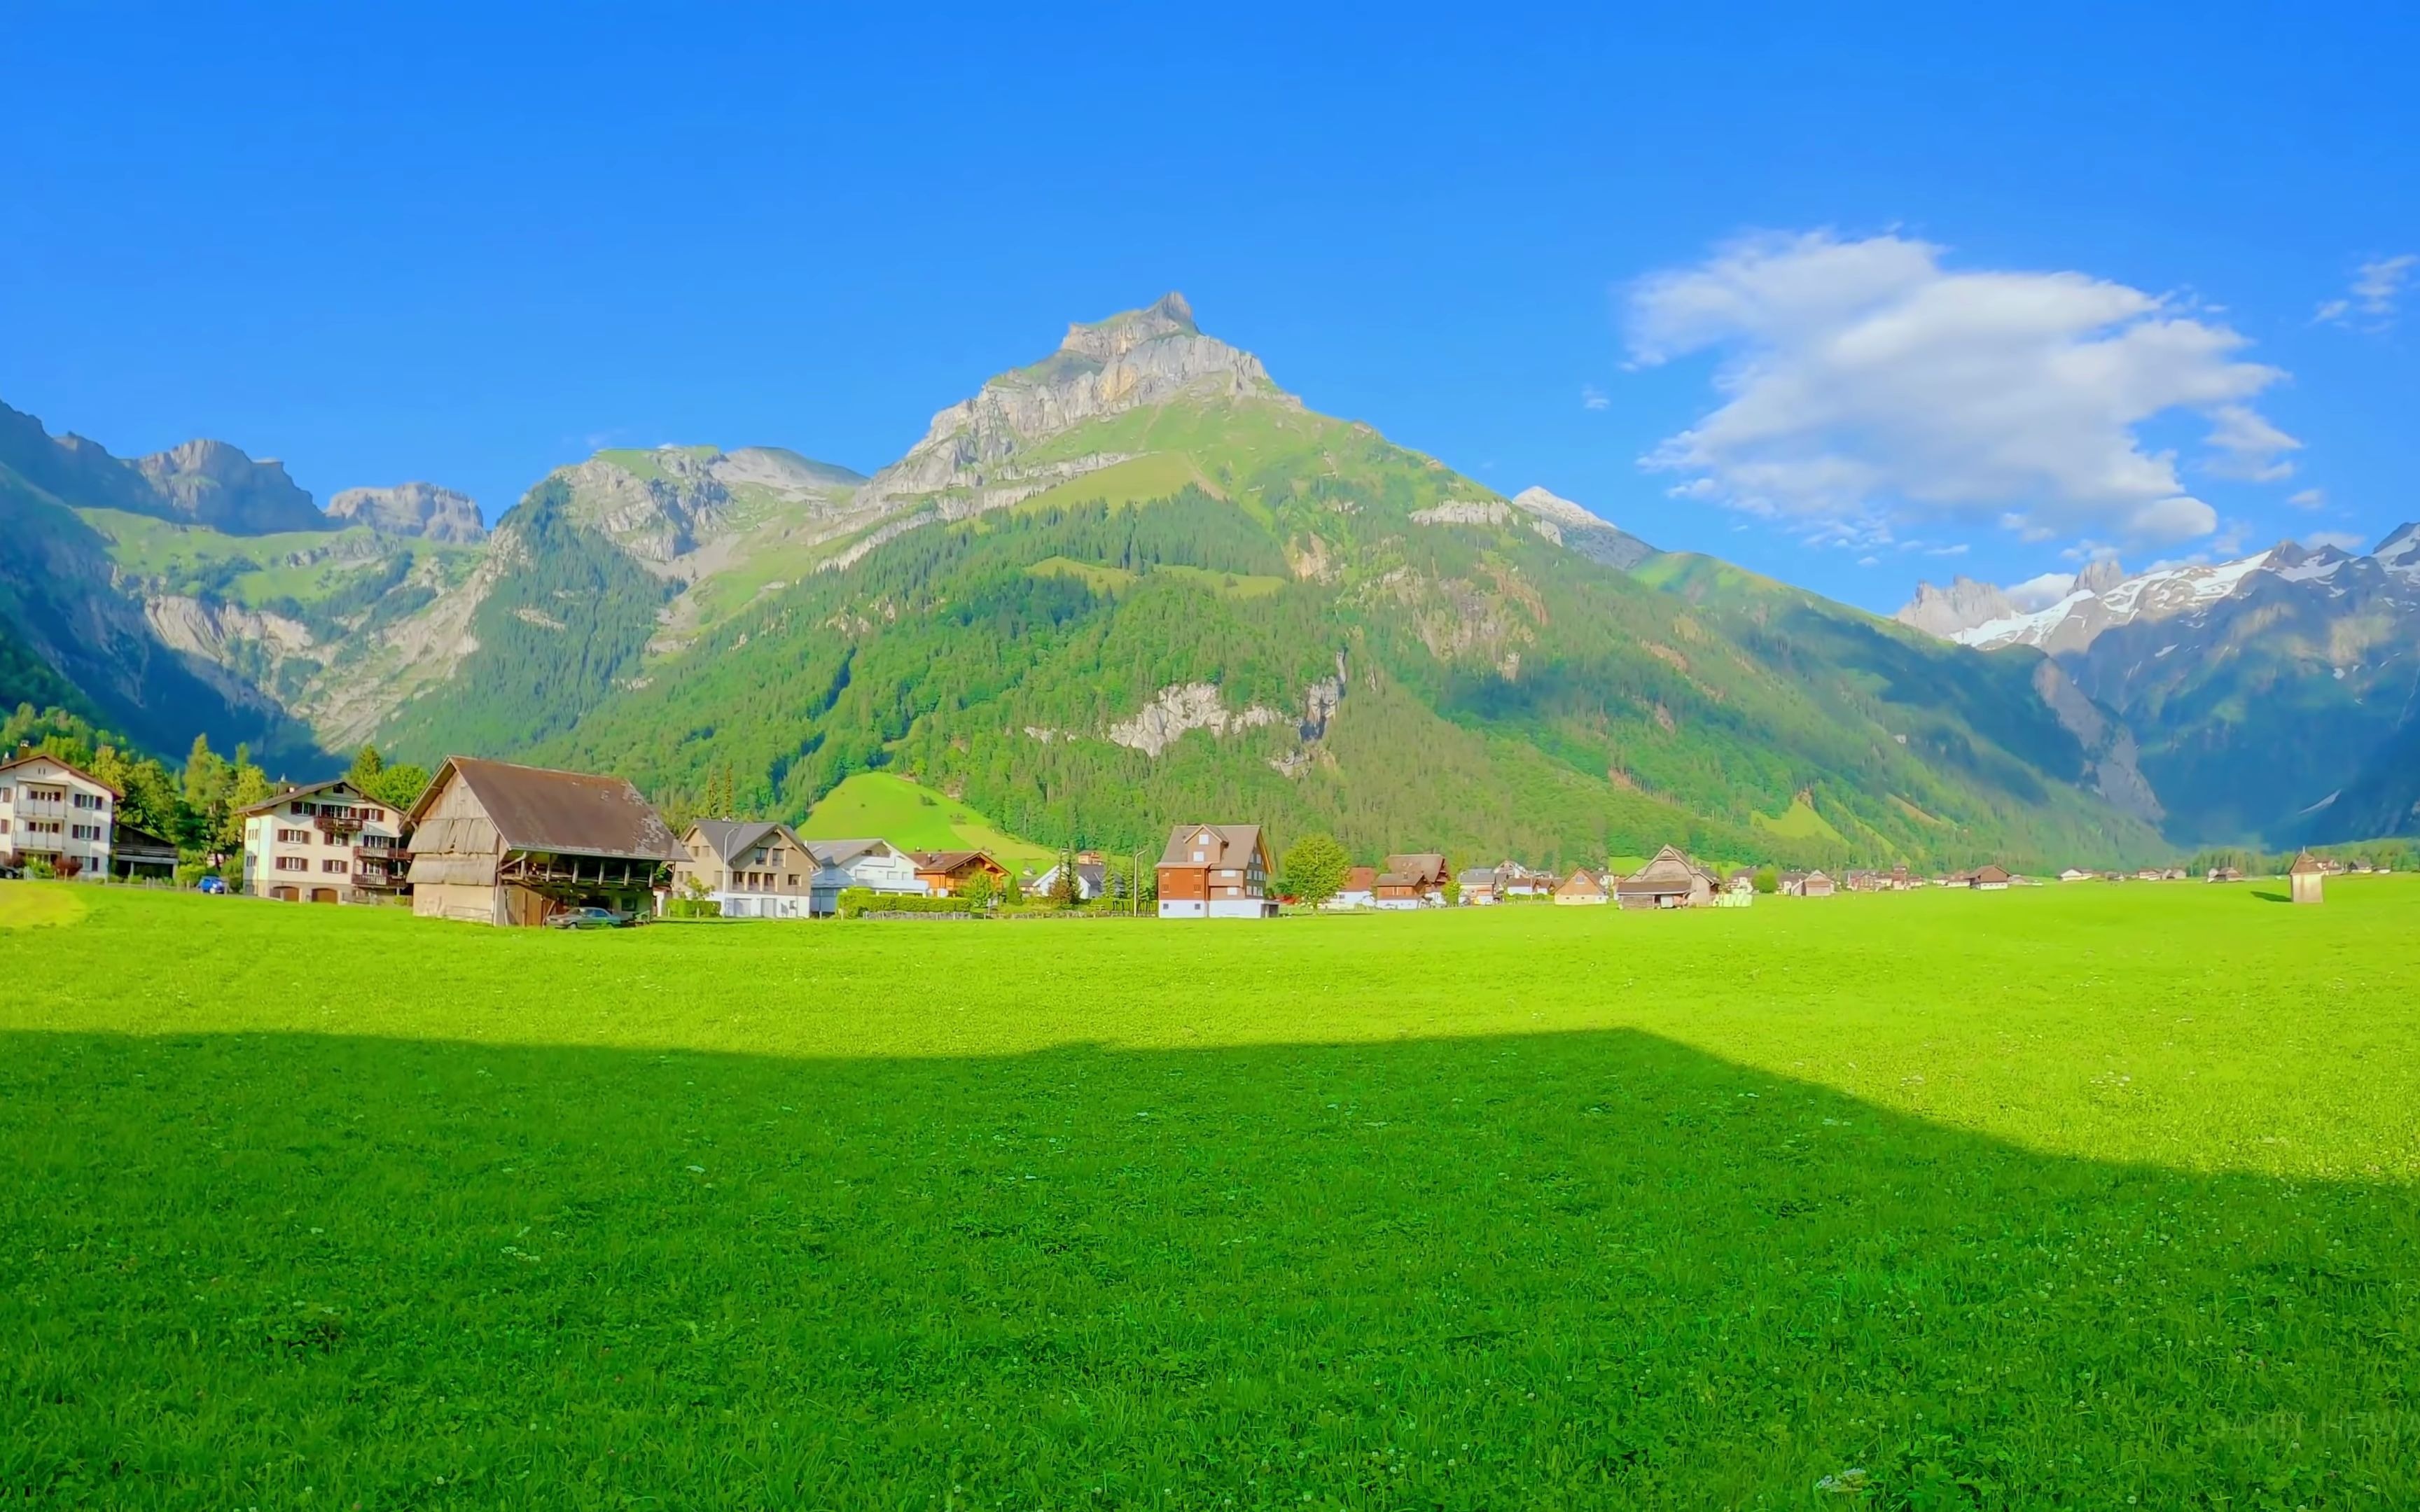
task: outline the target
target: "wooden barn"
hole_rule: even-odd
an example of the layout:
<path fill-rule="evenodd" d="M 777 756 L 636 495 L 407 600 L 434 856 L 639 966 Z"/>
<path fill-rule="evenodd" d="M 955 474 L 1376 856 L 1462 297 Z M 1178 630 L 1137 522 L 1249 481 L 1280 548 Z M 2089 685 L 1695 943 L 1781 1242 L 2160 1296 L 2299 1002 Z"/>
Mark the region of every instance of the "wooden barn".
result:
<path fill-rule="evenodd" d="M 529 767 L 481 759 L 448 757 L 406 820 L 411 830 L 410 876 L 416 916 L 499 925 L 536 926 L 565 908 L 597 905 L 643 915 L 652 912 L 655 887 L 673 864 L 690 858 L 653 807 L 626 779 Z"/>
<path fill-rule="evenodd" d="M 2290 900 L 2296 903 L 2319 903 L 2322 902 L 2325 867 L 2320 859 L 2305 849 L 2297 855 L 2288 870 Z"/>
<path fill-rule="evenodd" d="M 1654 909 L 1707 906 L 1714 903 L 1715 884 L 1711 874 L 1672 846 L 1666 845 L 1637 872 L 1616 883 L 1613 891 L 1618 905 L 1625 909 Z"/>

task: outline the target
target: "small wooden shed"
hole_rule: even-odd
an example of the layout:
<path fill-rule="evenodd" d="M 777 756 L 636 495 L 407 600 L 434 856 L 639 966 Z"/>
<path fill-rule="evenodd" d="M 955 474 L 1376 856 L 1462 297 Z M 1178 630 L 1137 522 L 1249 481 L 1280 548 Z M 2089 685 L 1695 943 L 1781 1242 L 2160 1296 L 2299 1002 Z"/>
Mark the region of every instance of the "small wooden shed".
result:
<path fill-rule="evenodd" d="M 2321 903 L 2325 865 L 2320 859 L 2305 849 L 2296 856 L 2288 871 L 2290 897 L 2294 903 Z"/>

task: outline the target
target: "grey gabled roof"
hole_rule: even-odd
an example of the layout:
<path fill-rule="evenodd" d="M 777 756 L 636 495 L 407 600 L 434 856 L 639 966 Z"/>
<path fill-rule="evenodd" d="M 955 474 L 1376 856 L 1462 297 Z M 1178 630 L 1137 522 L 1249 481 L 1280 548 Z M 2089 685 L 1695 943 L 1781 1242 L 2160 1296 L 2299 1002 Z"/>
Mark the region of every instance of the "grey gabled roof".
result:
<path fill-rule="evenodd" d="M 801 841 L 821 866 L 843 868 L 878 848 L 904 855 L 888 841 L 878 838 L 850 838 L 832 840 L 811 840 Z"/>
<path fill-rule="evenodd" d="M 692 823 L 691 831 L 705 841 L 720 859 L 729 862 L 778 833 L 786 837 L 786 827 L 777 822 L 759 821 L 699 820 Z"/>

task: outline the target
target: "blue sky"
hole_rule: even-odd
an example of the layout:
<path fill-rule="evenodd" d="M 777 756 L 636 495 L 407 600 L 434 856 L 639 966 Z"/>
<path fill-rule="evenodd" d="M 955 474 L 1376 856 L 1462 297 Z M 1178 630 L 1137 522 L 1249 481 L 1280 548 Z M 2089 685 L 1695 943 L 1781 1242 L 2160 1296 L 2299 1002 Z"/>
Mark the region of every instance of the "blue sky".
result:
<path fill-rule="evenodd" d="M 1207 330 L 1260 353 L 1282 385 L 1509 491 L 1542 483 L 1666 547 L 1707 550 L 1870 608 L 1896 606 L 1919 575 L 2028 579 L 2114 548 L 2131 563 L 2335 532 L 2370 541 L 2420 506 L 2420 281 L 2397 256 L 2420 252 L 2420 114 L 2408 74 L 2420 32 L 2411 7 L 1874 8 L 1696 5 L 1642 17 L 1621 8 L 1375 10 L 1305 21 L 1286 8 L 904 8 L 900 18 L 576 7 L 481 9 L 18 8 L 0 106 L 0 398 L 131 455 L 207 434 L 281 458 L 313 493 L 418 477 L 472 490 L 490 514 L 595 443 L 774 443 L 871 471 L 989 374 L 1046 353 L 1069 318 L 1093 318 L 1182 288 Z"/>

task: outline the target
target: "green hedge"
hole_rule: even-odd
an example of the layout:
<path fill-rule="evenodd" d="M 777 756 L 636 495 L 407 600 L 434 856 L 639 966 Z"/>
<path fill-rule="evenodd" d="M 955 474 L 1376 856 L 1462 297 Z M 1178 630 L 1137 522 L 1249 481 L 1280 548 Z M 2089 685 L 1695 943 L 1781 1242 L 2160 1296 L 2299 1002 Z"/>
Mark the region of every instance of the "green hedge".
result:
<path fill-rule="evenodd" d="M 689 898 L 675 896 L 668 901 L 665 912 L 667 918 L 718 918 L 721 917 L 721 903 L 716 900 Z"/>
<path fill-rule="evenodd" d="M 838 915 L 844 918 L 859 917 L 866 912 L 964 915 L 980 911 L 965 900 L 953 897 L 936 897 L 908 894 L 878 893 L 870 888 L 854 887 L 842 890 L 837 902 Z"/>

